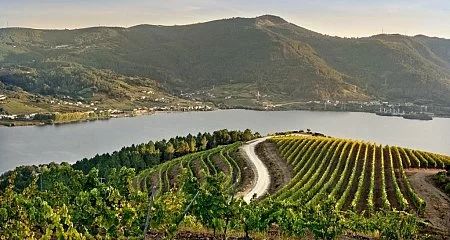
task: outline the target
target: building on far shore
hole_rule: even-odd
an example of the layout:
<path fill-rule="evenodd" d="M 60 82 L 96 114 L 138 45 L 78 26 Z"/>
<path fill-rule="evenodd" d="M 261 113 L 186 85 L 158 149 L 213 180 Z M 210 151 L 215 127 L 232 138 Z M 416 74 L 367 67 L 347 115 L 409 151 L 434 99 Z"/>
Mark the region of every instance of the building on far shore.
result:
<path fill-rule="evenodd" d="M 0 104 L 5 103 L 5 102 L 7 98 L 5 95 L 0 95 Z"/>

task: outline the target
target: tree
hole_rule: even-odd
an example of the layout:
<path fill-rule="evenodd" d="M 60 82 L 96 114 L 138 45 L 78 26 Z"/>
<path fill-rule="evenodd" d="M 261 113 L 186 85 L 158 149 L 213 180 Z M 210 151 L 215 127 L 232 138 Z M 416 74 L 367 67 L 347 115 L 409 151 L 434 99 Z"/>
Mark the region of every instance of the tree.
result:
<path fill-rule="evenodd" d="M 168 160 L 171 160 L 172 159 L 174 155 L 175 149 L 172 143 L 169 142 L 167 145 L 167 146 L 164 152 L 164 158 Z"/>
<path fill-rule="evenodd" d="M 250 129 L 246 129 L 243 134 L 242 139 L 242 141 L 249 141 L 253 139 L 253 135 Z"/>
<path fill-rule="evenodd" d="M 200 149 L 202 150 L 206 150 L 207 148 L 208 141 L 206 137 L 207 136 L 203 136 L 201 140 L 201 145 Z"/>
<path fill-rule="evenodd" d="M 197 151 L 197 146 L 196 148 L 197 143 L 195 138 L 191 137 L 189 141 L 189 151 L 192 153 Z"/>

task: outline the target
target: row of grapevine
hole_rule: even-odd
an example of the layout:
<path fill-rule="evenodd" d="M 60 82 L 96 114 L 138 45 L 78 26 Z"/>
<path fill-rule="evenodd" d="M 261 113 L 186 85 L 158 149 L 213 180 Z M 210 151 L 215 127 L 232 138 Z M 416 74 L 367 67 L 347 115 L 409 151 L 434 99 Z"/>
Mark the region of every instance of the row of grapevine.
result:
<path fill-rule="evenodd" d="M 293 194 L 289 197 L 292 199 L 297 199 L 300 194 L 303 192 L 299 191 L 298 191 L 310 177 L 313 172 L 317 170 L 317 164 L 320 162 L 324 162 L 322 158 L 322 157 L 332 142 L 330 141 L 324 141 L 321 143 L 323 147 L 317 147 L 316 149 L 309 158 L 308 160 L 298 173 L 297 175 L 301 178 L 300 179 L 291 190 L 292 190 Z M 314 159 L 321 159 L 321 161 L 317 161 Z"/>
<path fill-rule="evenodd" d="M 389 209 L 390 207 L 390 203 L 387 197 L 386 183 L 385 174 L 386 174 L 384 170 L 385 168 L 385 162 L 383 148 L 380 144 L 379 150 L 380 148 L 381 155 L 380 153 L 381 159 L 381 169 L 379 170 L 381 174 L 381 195 L 382 207 L 385 209 Z"/>
<path fill-rule="evenodd" d="M 324 198 L 327 193 L 328 193 L 330 188 L 339 174 L 341 174 L 340 170 L 345 163 L 346 159 L 345 160 L 346 156 L 345 156 L 350 150 L 349 149 L 353 148 L 353 143 L 349 141 L 347 141 L 344 146 L 339 156 L 338 160 L 338 164 L 337 166 L 332 173 L 330 177 L 326 183 L 318 187 L 321 187 L 320 191 L 308 202 L 308 204 L 315 205 L 322 199 Z"/>
<path fill-rule="evenodd" d="M 337 173 L 336 168 L 332 168 L 337 165 L 339 160 L 339 156 L 343 151 L 343 149 L 346 145 L 345 141 L 340 141 L 338 145 L 332 155 L 330 163 L 323 174 L 321 174 L 321 178 L 317 182 L 314 180 L 310 181 L 310 186 L 307 186 L 307 189 L 309 189 L 306 193 L 306 200 L 310 200 L 312 198 L 317 195 L 317 193 L 320 189 L 320 188 L 325 182 L 332 173 L 331 171 L 334 170 L 335 173 L 336 171 Z"/>
<path fill-rule="evenodd" d="M 311 141 L 300 151 L 305 153 L 301 159 L 295 158 L 293 162 L 292 161 L 292 165 L 294 168 L 293 170 L 295 175 L 294 177 L 287 186 L 284 187 L 289 190 L 282 192 L 282 194 L 278 197 L 282 199 L 283 199 L 287 198 L 293 194 L 292 187 L 294 187 L 298 181 L 299 181 L 302 176 L 301 174 L 298 174 L 299 169 L 298 168 L 299 166 L 303 166 L 311 156 L 314 152 L 315 152 L 320 148 L 314 147 L 316 146 L 320 143 L 324 144 L 324 142 L 318 141 Z M 299 160 L 298 164 L 296 164 L 298 160 Z M 312 147 L 307 147 L 307 146 L 311 146 Z"/>
<path fill-rule="evenodd" d="M 393 158 L 391 149 L 388 145 L 386 148 L 387 152 L 388 150 L 390 168 L 390 172 L 394 187 L 395 192 L 395 196 L 400 207 L 400 210 L 407 210 L 409 204 L 405 197 L 403 195 L 397 182 L 397 181 L 394 168 Z"/>
<path fill-rule="evenodd" d="M 308 149 L 304 147 L 307 146 L 308 146 L 313 143 L 313 142 L 309 140 L 304 140 L 306 141 L 298 141 L 291 145 L 295 150 L 290 152 L 290 155 L 286 157 L 288 163 L 292 163 L 293 161 L 297 161 L 297 157 L 299 156 L 307 150 Z"/>
<path fill-rule="evenodd" d="M 373 149 L 371 163 L 371 175 L 368 199 L 367 200 L 368 204 L 367 205 L 369 211 L 373 211 L 374 209 L 374 197 L 375 179 L 375 171 L 376 153 L 376 146 L 373 145 L 372 148 Z"/>
<path fill-rule="evenodd" d="M 359 143 L 358 142 L 359 146 L 358 149 L 356 153 L 356 157 L 353 159 L 348 160 L 351 161 L 352 161 L 354 165 L 353 166 L 352 171 L 346 185 L 347 186 L 343 193 L 339 199 L 337 203 L 337 209 L 341 209 L 343 205 L 349 196 L 353 182 L 353 181 L 355 178 L 357 168 L 358 164 L 357 164 L 359 160 L 362 146 L 364 145 Z"/>
<path fill-rule="evenodd" d="M 357 190 L 351 203 L 351 207 L 350 208 L 355 211 L 358 203 L 360 199 L 362 194 L 364 181 L 366 172 L 365 174 L 367 156 L 368 158 L 369 144 L 367 143 L 365 143 L 365 150 L 363 159 L 362 168 L 361 174 L 358 181 L 358 185 Z"/>
<path fill-rule="evenodd" d="M 399 161 L 399 169 L 401 172 L 402 179 L 405 186 L 408 194 L 414 205 L 418 210 L 419 212 L 423 212 L 426 206 L 426 204 L 424 200 L 420 198 L 418 194 L 414 191 L 410 183 L 402 164 L 402 161 Z M 403 158 L 401 157 L 407 158 L 406 152 L 402 149 L 396 147 L 394 148 L 398 155 L 399 159 Z"/>
<path fill-rule="evenodd" d="M 189 176 L 198 178 L 200 180 L 204 181 L 206 176 L 217 174 L 223 170 L 225 172 L 227 184 L 231 185 L 233 180 L 236 179 L 240 182 L 241 176 L 241 170 L 237 162 L 230 155 L 231 152 L 235 152 L 242 144 L 238 142 L 230 145 L 217 147 L 217 148 L 201 152 L 194 153 L 171 160 L 159 165 L 154 168 L 145 170 L 138 175 L 135 180 L 135 184 L 138 189 L 145 190 L 151 186 L 156 184 L 158 194 L 169 191 L 174 186 L 176 177 L 180 173 L 182 169 L 186 169 Z M 222 168 L 221 170 L 216 164 L 219 160 Z"/>
<path fill-rule="evenodd" d="M 235 152 L 241 145 L 241 143 L 234 143 L 232 147 L 228 148 L 227 149 L 225 152 L 225 157 L 229 160 L 233 167 L 233 172 L 234 174 L 233 179 L 234 177 L 239 184 L 241 181 L 241 170 L 236 160 L 232 157 L 230 155 L 231 152 Z"/>
<path fill-rule="evenodd" d="M 341 141 L 333 141 L 331 145 L 331 147 L 326 150 L 326 154 L 317 169 L 318 170 L 312 170 L 313 175 L 310 177 L 304 176 L 308 179 L 307 181 L 300 190 L 300 192 L 307 193 L 310 189 L 312 187 L 315 185 L 319 176 L 325 176 L 324 172 L 327 172 L 329 166 L 331 166 L 331 162 L 337 151 L 337 149 L 344 143 Z"/>
<path fill-rule="evenodd" d="M 306 138 L 299 141 L 295 139 L 288 139 L 286 142 L 289 144 L 285 147 L 291 149 L 291 152 L 286 152 L 289 154 L 284 154 L 284 158 L 288 160 L 286 161 L 292 165 L 292 162 L 297 162 L 299 157 L 303 155 L 310 146 L 314 143 L 313 139 L 310 139 Z M 286 191 L 281 190 L 272 195 L 273 199 L 281 196 L 279 195 L 283 195 L 283 197 L 287 195 Z M 294 182 L 295 181 L 291 181 L 288 185 L 284 186 L 283 189 L 289 189 Z"/>
<path fill-rule="evenodd" d="M 377 145 L 342 139 L 307 136 L 283 136 L 272 138 L 280 152 L 280 156 L 293 167 L 293 175 L 292 180 L 271 196 L 273 198 L 282 200 L 285 199 L 291 200 L 302 199 L 308 205 L 314 205 L 319 203 L 327 197 L 337 199 L 336 209 L 350 209 L 360 212 L 365 210 L 374 211 L 381 209 L 387 209 L 396 208 L 407 211 L 417 209 L 423 209 L 424 203 L 413 190 L 402 166 L 414 168 L 424 167 L 433 168 L 442 168 L 448 163 L 448 157 L 436 154 L 403 148 Z"/>
<path fill-rule="evenodd" d="M 411 167 L 419 168 L 422 167 L 426 167 L 425 163 L 421 163 L 419 159 L 418 159 L 413 152 L 413 150 L 408 149 L 404 149 L 404 150 L 409 158 L 411 162 Z"/>
<path fill-rule="evenodd" d="M 337 199 L 338 194 L 341 188 L 344 183 L 344 180 L 350 165 L 353 159 L 352 158 L 354 151 L 355 148 L 359 147 L 360 144 L 357 142 L 353 142 L 349 152 L 346 160 L 345 161 L 345 166 L 337 183 L 329 195 L 330 198 Z"/>

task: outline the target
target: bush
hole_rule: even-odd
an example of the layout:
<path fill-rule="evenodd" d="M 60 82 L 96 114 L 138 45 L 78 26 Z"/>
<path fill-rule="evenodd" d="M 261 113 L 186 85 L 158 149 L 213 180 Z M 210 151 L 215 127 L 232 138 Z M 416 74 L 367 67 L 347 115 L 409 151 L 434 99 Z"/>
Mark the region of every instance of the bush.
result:
<path fill-rule="evenodd" d="M 446 184 L 445 188 L 445 192 L 449 194 L 450 194 L 450 182 Z"/>

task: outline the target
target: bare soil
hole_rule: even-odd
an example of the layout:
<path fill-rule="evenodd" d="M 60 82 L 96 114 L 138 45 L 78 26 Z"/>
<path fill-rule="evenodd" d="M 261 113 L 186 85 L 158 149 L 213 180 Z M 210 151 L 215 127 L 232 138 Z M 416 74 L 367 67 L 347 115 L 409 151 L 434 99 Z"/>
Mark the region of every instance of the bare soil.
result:
<path fill-rule="evenodd" d="M 349 184 L 349 181 L 352 171 L 353 168 L 356 163 L 356 161 L 352 161 L 350 160 L 347 167 L 347 171 L 345 172 L 343 184 L 341 186 L 336 197 L 337 197 L 336 201 L 339 200 L 339 197 L 342 196 L 347 187 L 347 184 Z M 358 151 L 359 147 L 359 145 L 356 145 L 352 151 L 350 159 L 356 159 L 356 155 Z M 343 170 L 346 167 L 344 167 L 341 172 L 342 173 L 344 173 Z M 343 176 L 338 176 L 341 177 Z M 345 165 L 344 163 L 343 165 Z M 351 194 L 350 196 L 352 196 Z"/>
<path fill-rule="evenodd" d="M 192 169 L 191 167 L 194 177 L 196 177 L 199 181 L 200 182 L 204 182 L 205 178 L 201 173 L 202 166 L 199 158 L 192 160 L 191 163 L 190 162 Z"/>
<path fill-rule="evenodd" d="M 240 147 L 238 151 L 230 153 L 230 157 L 232 157 L 237 163 L 241 171 L 241 180 L 239 186 L 238 191 L 240 194 L 238 195 L 244 194 L 250 190 L 254 183 L 255 179 L 255 173 L 251 166 L 248 163 L 248 162 L 245 157 L 246 155 Z"/>
<path fill-rule="evenodd" d="M 274 193 L 290 181 L 292 177 L 293 173 L 292 168 L 280 155 L 277 148 L 276 144 L 269 141 L 265 141 L 255 146 L 257 147 L 255 149 L 257 155 L 266 166 L 269 172 L 271 180 L 270 185 L 268 191 L 269 195 Z"/>
<path fill-rule="evenodd" d="M 438 239 L 450 239 L 450 198 L 435 186 L 434 185 L 432 177 L 441 170 L 437 169 L 407 169 L 406 171 L 409 177 L 411 185 L 420 197 L 426 201 L 427 205 L 423 216 L 426 221 L 430 223 L 431 227 L 431 231 Z"/>
<path fill-rule="evenodd" d="M 362 144 L 359 155 L 359 159 L 355 159 L 355 164 L 357 164 L 355 175 L 351 184 L 350 194 L 348 196 L 343 206 L 344 209 L 348 209 L 350 207 L 355 195 L 358 188 L 359 181 L 359 177 L 360 179 L 362 173 L 362 169 L 364 165 L 364 163 L 367 165 L 367 161 L 366 164 L 364 161 L 366 146 L 365 144 Z"/>
<path fill-rule="evenodd" d="M 381 174 L 383 170 L 381 167 L 381 154 L 380 147 L 378 146 L 374 146 L 376 147 L 375 162 L 375 176 L 374 183 L 375 181 L 374 190 L 373 201 L 375 209 L 379 209 L 383 207 L 383 205 L 381 199 L 381 186 L 382 186 L 381 182 L 382 178 L 381 179 Z"/>
<path fill-rule="evenodd" d="M 154 172 L 153 172 L 149 178 L 148 177 L 147 183 L 147 187 L 148 189 L 152 189 L 154 187 L 158 188 L 159 184 L 159 170 L 158 170 Z"/>
<path fill-rule="evenodd" d="M 214 164 L 216 171 L 217 169 L 217 173 L 223 172 L 225 175 L 226 176 L 230 176 L 230 170 L 228 164 L 220 157 L 219 153 L 217 153 L 212 156 L 211 157 L 211 162 Z"/>
<path fill-rule="evenodd" d="M 368 208 L 367 203 L 368 203 L 368 199 L 370 188 L 372 166 L 373 152 L 373 145 L 369 145 L 368 148 L 368 153 L 367 157 L 366 162 L 365 174 L 363 182 L 363 189 L 361 193 L 361 196 L 357 205 L 357 212 L 362 212 Z"/>
<path fill-rule="evenodd" d="M 395 192 L 394 181 L 398 181 L 397 180 L 392 178 L 390 159 L 389 153 L 387 148 L 383 148 L 384 166 L 384 171 L 385 177 L 386 189 L 387 197 L 390 203 L 392 209 L 396 209 L 399 210 L 400 208 L 399 204 L 396 197 Z"/>
<path fill-rule="evenodd" d="M 351 146 L 347 146 L 349 147 L 345 148 L 344 153 L 342 156 L 343 162 L 341 162 L 338 170 L 337 171 L 341 173 L 342 173 L 345 167 L 345 159 L 347 159 L 349 153 L 351 148 Z M 340 176 L 341 175 L 337 175 L 332 181 L 332 184 L 329 186 L 335 186 L 339 180 Z M 328 189 L 326 189 L 326 193 L 329 194 L 332 192 L 333 188 L 334 187 L 328 187 Z"/>
<path fill-rule="evenodd" d="M 170 169 L 169 174 L 170 187 L 173 188 L 175 185 L 176 180 L 180 172 L 181 168 L 180 168 L 181 163 L 178 164 L 174 166 Z"/>

